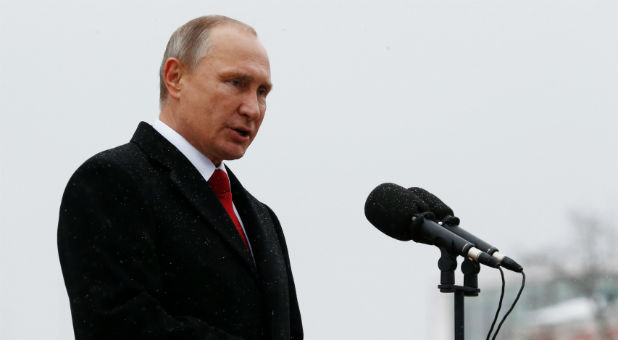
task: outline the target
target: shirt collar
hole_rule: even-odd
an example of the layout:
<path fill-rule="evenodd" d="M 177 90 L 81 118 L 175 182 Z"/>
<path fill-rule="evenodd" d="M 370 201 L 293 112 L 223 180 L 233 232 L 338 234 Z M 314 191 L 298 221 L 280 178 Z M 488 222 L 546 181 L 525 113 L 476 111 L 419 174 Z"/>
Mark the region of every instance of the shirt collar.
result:
<path fill-rule="evenodd" d="M 158 119 L 153 124 L 153 128 L 178 149 L 190 162 L 199 172 L 206 181 L 208 181 L 216 169 L 222 170 L 228 174 L 222 161 L 218 168 L 216 167 L 212 161 L 191 144 L 181 135 L 162 121 Z"/>

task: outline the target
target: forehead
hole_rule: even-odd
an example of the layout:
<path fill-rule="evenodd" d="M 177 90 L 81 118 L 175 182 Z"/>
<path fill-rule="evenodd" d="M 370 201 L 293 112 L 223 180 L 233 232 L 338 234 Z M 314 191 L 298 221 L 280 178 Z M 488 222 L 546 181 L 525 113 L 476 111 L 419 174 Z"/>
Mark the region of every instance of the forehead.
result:
<path fill-rule="evenodd" d="M 214 64 L 220 69 L 234 69 L 238 72 L 247 72 L 254 73 L 254 76 L 259 76 L 270 80 L 270 67 L 267 52 L 257 38 L 252 32 L 241 27 L 229 24 L 225 24 L 220 26 L 213 28 L 209 35 L 209 45 L 207 53 L 201 62 Z"/>

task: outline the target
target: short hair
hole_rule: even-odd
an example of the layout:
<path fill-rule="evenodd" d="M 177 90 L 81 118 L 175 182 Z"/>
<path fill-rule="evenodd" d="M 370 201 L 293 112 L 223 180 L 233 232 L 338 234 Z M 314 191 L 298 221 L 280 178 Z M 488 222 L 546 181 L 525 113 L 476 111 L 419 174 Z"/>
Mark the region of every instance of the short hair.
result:
<path fill-rule="evenodd" d="M 175 31 L 171 36 L 167 44 L 159 72 L 160 84 L 160 105 L 164 103 L 167 97 L 168 91 L 164 81 L 164 74 L 166 61 L 170 58 L 176 58 L 186 67 L 191 71 L 196 67 L 198 63 L 207 53 L 210 47 L 208 39 L 210 31 L 216 27 L 225 24 L 233 24 L 252 33 L 257 36 L 256 31 L 250 26 L 240 21 L 221 15 L 210 15 L 196 18 L 186 23 Z"/>

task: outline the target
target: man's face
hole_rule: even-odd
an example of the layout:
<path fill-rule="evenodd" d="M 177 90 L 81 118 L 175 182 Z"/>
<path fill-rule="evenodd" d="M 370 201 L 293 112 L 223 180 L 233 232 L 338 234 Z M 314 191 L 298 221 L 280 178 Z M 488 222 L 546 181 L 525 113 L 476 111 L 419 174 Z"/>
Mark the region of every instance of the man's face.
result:
<path fill-rule="evenodd" d="M 209 40 L 211 44 L 206 56 L 200 60 L 196 68 L 190 73 L 183 75 L 180 84 L 181 88 L 179 102 L 179 132 L 193 145 L 217 165 L 223 160 L 230 160 L 242 157 L 256 135 L 264 117 L 266 106 L 266 97 L 271 87 L 269 61 L 265 50 L 253 34 L 231 25 L 223 25 L 213 29 L 210 33 Z"/>

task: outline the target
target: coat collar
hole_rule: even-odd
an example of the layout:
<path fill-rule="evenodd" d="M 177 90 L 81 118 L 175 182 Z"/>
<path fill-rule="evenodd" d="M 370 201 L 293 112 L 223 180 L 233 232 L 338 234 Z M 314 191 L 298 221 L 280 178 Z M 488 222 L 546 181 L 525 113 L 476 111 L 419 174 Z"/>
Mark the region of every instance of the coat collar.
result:
<path fill-rule="evenodd" d="M 152 159 L 169 169 L 169 178 L 189 201 L 200 213 L 212 228 L 216 230 L 222 238 L 234 251 L 253 274 L 257 276 L 257 271 L 251 254 L 245 246 L 232 221 L 214 193 L 206 181 L 199 172 L 182 153 L 150 125 L 141 121 L 130 142 L 137 144 L 140 149 Z M 240 185 L 234 176 L 236 187 Z M 237 192 L 242 196 L 243 189 Z"/>

